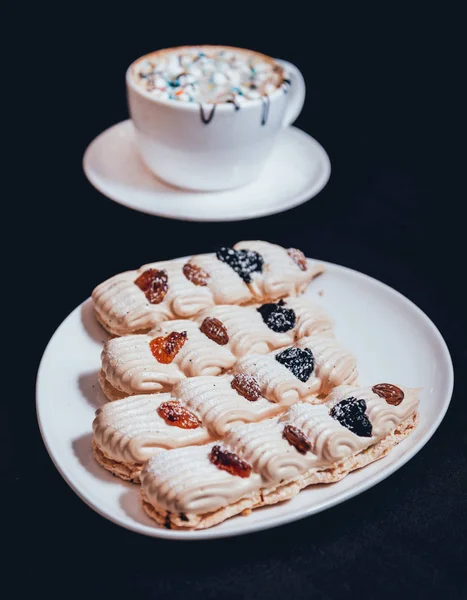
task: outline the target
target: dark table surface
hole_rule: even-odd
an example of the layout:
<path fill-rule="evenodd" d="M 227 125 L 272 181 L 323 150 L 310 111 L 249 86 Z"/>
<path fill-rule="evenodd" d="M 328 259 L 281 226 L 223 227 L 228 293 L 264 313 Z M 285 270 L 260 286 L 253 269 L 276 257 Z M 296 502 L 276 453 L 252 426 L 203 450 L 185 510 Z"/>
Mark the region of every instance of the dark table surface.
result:
<path fill-rule="evenodd" d="M 447 42 L 455 17 L 450 15 L 447 30 L 436 13 L 411 14 L 380 9 L 363 17 L 354 11 L 312 10 L 305 19 L 298 7 L 283 17 L 273 12 L 258 22 L 259 9 L 239 18 L 236 5 L 229 5 L 229 18 L 209 12 L 218 27 L 212 28 L 200 5 L 187 12 L 172 6 L 163 16 L 153 5 L 135 5 L 124 8 L 80 7 L 68 15 L 54 14 L 64 26 L 54 27 L 42 13 L 42 59 L 53 60 L 55 81 L 47 83 L 39 99 L 41 119 L 36 121 L 34 168 L 20 176 L 21 189 L 31 186 L 28 214 L 18 215 L 28 233 L 30 269 L 20 268 L 19 289 L 34 290 L 34 296 L 23 292 L 25 327 L 17 353 L 28 350 L 29 360 L 22 365 L 11 401 L 0 402 L 2 422 L 7 422 L 4 439 L 5 500 L 14 500 L 4 516 L 7 545 L 16 551 L 9 580 L 50 597 L 161 598 L 362 598 L 463 598 L 467 593 L 465 569 L 467 544 L 466 441 L 467 404 L 464 397 L 466 348 L 465 301 L 461 288 L 465 274 L 464 220 L 456 211 L 463 189 L 452 184 L 460 162 L 450 141 L 456 137 L 450 104 L 441 92 L 440 31 Z M 36 423 L 32 386 L 43 349 L 58 324 L 106 277 L 146 262 L 205 251 L 243 239 L 259 238 L 303 249 L 307 255 L 348 266 L 382 280 L 414 301 L 437 324 L 451 351 L 456 369 L 456 387 L 450 410 L 432 440 L 405 467 L 368 492 L 319 515 L 283 527 L 234 539 L 185 544 L 147 538 L 117 527 L 88 508 L 64 482 L 47 455 Z M 276 216 L 235 223 L 183 223 L 140 214 L 113 203 L 91 187 L 81 171 L 81 157 L 87 145 L 100 131 L 127 117 L 123 76 L 127 65 L 136 57 L 155 48 L 196 42 L 221 43 L 249 47 L 295 62 L 303 72 L 308 86 L 307 101 L 296 125 L 314 136 L 328 151 L 332 164 L 331 180 L 319 196 L 298 208 Z M 31 323 L 31 299 L 39 316 Z M 26 378 L 31 386 L 25 394 L 21 382 Z M 17 322 L 11 339 L 18 339 Z"/>

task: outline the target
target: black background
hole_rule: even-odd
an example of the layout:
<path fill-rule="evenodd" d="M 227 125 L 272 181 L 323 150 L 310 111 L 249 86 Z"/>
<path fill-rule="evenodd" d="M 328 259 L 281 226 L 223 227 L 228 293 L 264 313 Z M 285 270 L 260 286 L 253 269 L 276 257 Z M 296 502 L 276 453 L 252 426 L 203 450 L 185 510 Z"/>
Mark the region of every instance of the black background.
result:
<path fill-rule="evenodd" d="M 328 3 L 324 8 L 309 4 L 226 3 L 161 6 L 134 2 L 124 4 L 69 4 L 13 8 L 28 30 L 21 28 L 24 46 L 13 71 L 29 97 L 25 107 L 20 106 L 22 94 L 7 94 L 20 111 L 10 120 L 16 129 L 10 164 L 17 169 L 15 193 L 8 200 L 11 209 L 21 209 L 13 219 L 18 259 L 12 256 L 10 247 L 3 257 L 14 272 L 6 287 L 17 290 L 18 313 L 13 318 L 11 370 L 21 361 L 21 371 L 4 387 L 12 396 L 0 402 L 4 434 L 5 500 L 14 500 L 3 516 L 7 548 L 15 552 L 6 580 L 19 590 L 24 586 L 52 597 L 221 598 L 312 598 L 317 599 L 413 597 L 460 598 L 466 593 L 466 404 L 463 392 L 465 382 L 465 237 L 463 216 L 457 210 L 466 193 L 454 180 L 462 169 L 460 121 L 456 115 L 454 83 L 463 73 L 449 73 L 458 54 L 455 30 L 458 17 L 445 5 L 434 8 L 375 4 L 371 10 Z M 303 249 L 307 255 L 349 266 L 386 282 L 418 304 L 438 326 L 452 351 L 456 372 L 456 389 L 450 410 L 436 434 L 419 455 L 397 473 L 368 492 L 326 512 L 291 525 L 241 538 L 198 543 L 182 543 L 146 538 L 117 527 L 92 511 L 70 490 L 55 469 L 41 441 L 34 412 L 33 385 L 40 357 L 50 336 L 66 315 L 88 296 L 95 285 L 111 275 L 149 261 L 202 252 L 243 239 L 259 238 Z M 131 211 L 108 200 L 91 187 L 82 173 L 81 162 L 86 145 L 105 128 L 127 117 L 123 72 L 131 61 L 154 48 L 196 43 L 226 44 L 247 47 L 291 61 L 301 69 L 307 83 L 307 101 L 296 125 L 319 139 L 330 155 L 333 171 L 327 187 L 311 202 L 281 215 L 237 223 L 187 223 L 165 220 Z"/>

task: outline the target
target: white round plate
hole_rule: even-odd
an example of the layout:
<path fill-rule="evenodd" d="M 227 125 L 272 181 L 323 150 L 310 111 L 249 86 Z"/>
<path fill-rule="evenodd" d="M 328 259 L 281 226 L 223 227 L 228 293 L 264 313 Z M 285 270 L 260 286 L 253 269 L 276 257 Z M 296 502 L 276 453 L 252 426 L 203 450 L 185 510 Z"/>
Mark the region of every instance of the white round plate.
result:
<path fill-rule="evenodd" d="M 328 181 L 330 174 L 330 161 L 325 151 L 319 143 L 306 133 L 294 127 L 288 127 L 281 132 L 259 177 L 255 182 L 239 189 L 220 192 L 192 192 L 169 186 L 154 176 L 142 162 L 137 151 L 133 124 L 129 119 L 106 130 L 95 139 L 86 150 L 83 161 L 84 172 L 94 187 L 111 199 L 130 208 L 150 214 L 170 218 L 194 221 L 231 221 L 255 218 L 284 211 L 303 203 L 319 193 Z"/>
<path fill-rule="evenodd" d="M 37 385 L 37 413 L 43 439 L 54 463 L 67 482 L 82 499 L 99 513 L 114 522 L 133 531 L 156 537 L 191 540 L 232 536 L 269 528 L 307 517 L 344 501 L 373 486 L 393 473 L 417 453 L 431 437 L 439 425 L 449 405 L 453 386 L 453 370 L 449 352 L 440 333 L 424 313 L 405 297 L 377 280 L 352 270 L 328 262 L 326 273 L 313 282 L 306 294 L 324 306 L 336 322 L 336 332 L 340 340 L 355 352 L 358 360 L 361 385 L 389 381 L 423 389 L 420 395 L 420 425 L 412 434 L 383 459 L 349 475 L 338 483 L 308 487 L 293 499 L 284 503 L 255 510 L 248 517 L 238 516 L 210 529 L 199 531 L 172 531 L 157 526 L 142 510 L 139 499 L 139 487 L 119 480 L 97 464 L 91 453 L 93 411 L 105 401 L 97 383 L 102 343 L 107 336 L 95 320 L 90 298 L 75 309 L 58 328 L 47 346 L 39 369 Z"/>

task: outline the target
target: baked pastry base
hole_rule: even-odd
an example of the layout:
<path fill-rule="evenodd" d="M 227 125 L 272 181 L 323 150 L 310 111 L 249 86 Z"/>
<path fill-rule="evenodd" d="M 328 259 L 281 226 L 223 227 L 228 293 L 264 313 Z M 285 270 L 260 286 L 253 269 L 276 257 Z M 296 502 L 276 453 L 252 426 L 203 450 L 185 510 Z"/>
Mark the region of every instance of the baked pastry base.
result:
<path fill-rule="evenodd" d="M 93 439 L 92 446 L 94 457 L 99 464 L 114 475 L 126 481 L 129 481 L 136 484 L 140 483 L 139 475 L 140 475 L 143 465 L 142 463 L 125 463 L 119 462 L 107 456 Z"/>
<path fill-rule="evenodd" d="M 94 310 L 95 318 L 104 330 L 112 336 L 115 337 L 121 337 L 125 335 L 134 334 L 144 334 L 148 332 L 156 326 L 154 325 L 149 328 L 141 330 L 129 331 L 124 331 L 117 329 L 112 328 L 112 326 L 107 323 L 103 320 L 95 308 Z"/>
<path fill-rule="evenodd" d="M 102 369 L 98 375 L 98 381 L 101 388 L 108 400 L 113 401 L 125 398 L 130 396 L 130 395 L 114 387 L 106 378 Z"/>
<path fill-rule="evenodd" d="M 253 509 L 263 506 L 275 504 L 292 498 L 298 494 L 302 488 L 315 484 L 324 484 L 337 482 L 352 471 L 359 469 L 386 456 L 390 451 L 394 447 L 414 431 L 419 421 L 418 413 L 415 413 L 407 419 L 399 424 L 391 433 L 374 445 L 359 453 L 319 471 L 314 471 L 302 478 L 291 481 L 284 485 L 280 484 L 274 488 L 260 490 L 247 497 L 216 511 L 201 515 L 186 515 L 182 513 L 172 513 L 168 511 L 159 511 L 150 503 L 141 489 L 143 508 L 148 515 L 160 525 L 170 529 L 185 529 L 197 530 L 209 528 L 220 523 L 233 516 L 240 514 L 248 515 Z"/>

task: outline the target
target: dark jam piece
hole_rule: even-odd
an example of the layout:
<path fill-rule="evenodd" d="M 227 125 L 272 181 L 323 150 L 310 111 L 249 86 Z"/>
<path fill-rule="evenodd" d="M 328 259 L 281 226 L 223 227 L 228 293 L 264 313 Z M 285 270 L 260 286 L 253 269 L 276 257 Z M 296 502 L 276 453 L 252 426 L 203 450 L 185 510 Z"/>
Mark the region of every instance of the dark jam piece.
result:
<path fill-rule="evenodd" d="M 283 438 L 287 440 L 299 453 L 304 454 L 311 450 L 311 443 L 307 436 L 299 429 L 291 425 L 286 425 L 283 430 Z"/>
<path fill-rule="evenodd" d="M 226 471 L 232 475 L 238 476 L 244 478 L 249 477 L 252 469 L 249 464 L 239 458 L 236 454 L 229 452 L 216 444 L 212 449 L 209 456 L 210 461 L 218 468 Z"/>
<path fill-rule="evenodd" d="M 158 407 L 157 411 L 159 415 L 168 425 L 175 426 L 184 429 L 197 429 L 201 424 L 198 418 L 192 413 L 185 408 L 178 401 L 172 400 L 170 401 L 164 402 Z"/>
<path fill-rule="evenodd" d="M 165 270 L 147 269 L 133 282 L 144 292 L 147 299 L 151 304 L 158 304 L 162 302 L 166 295 L 168 290 L 168 275 Z"/>
<path fill-rule="evenodd" d="M 226 345 L 229 340 L 228 332 L 224 324 L 219 320 L 215 318 L 206 317 L 203 321 L 200 327 L 200 331 L 210 339 L 219 345 Z"/>
<path fill-rule="evenodd" d="M 260 254 L 254 251 L 244 249 L 240 250 L 236 250 L 226 247 L 221 247 L 216 254 L 217 258 L 227 264 L 242 278 L 245 283 L 251 283 L 251 274 L 255 272 L 262 272 L 264 264 L 264 259 Z"/>
<path fill-rule="evenodd" d="M 381 383 L 376 385 L 372 387 L 372 391 L 376 394 L 382 398 L 389 404 L 394 406 L 398 406 L 403 400 L 405 396 L 404 391 L 392 384 L 385 383 Z"/>
<path fill-rule="evenodd" d="M 149 343 L 150 348 L 153 355 L 160 364 L 170 364 L 174 359 L 188 338 L 186 330 L 182 332 L 173 332 L 164 337 L 159 337 L 152 339 Z"/>
<path fill-rule="evenodd" d="M 257 401 L 261 396 L 261 391 L 260 386 L 257 379 L 253 376 L 249 374 L 243 373 L 235 375 L 231 382 L 231 387 L 240 395 L 249 401 Z"/>
<path fill-rule="evenodd" d="M 279 363 L 283 365 L 293 373 L 300 381 L 305 382 L 309 379 L 314 369 L 314 357 L 310 349 L 307 348 L 303 349 L 291 347 L 276 355 L 275 358 Z"/>
<path fill-rule="evenodd" d="M 330 416 L 338 421 L 342 425 L 358 436 L 363 437 L 371 437 L 372 433 L 372 425 L 365 414 L 366 408 L 366 404 L 365 400 L 353 397 L 349 397 L 336 404 L 330 411 Z"/>
<path fill-rule="evenodd" d="M 281 300 L 277 303 L 270 303 L 262 305 L 261 307 L 257 309 L 266 325 L 273 331 L 279 333 L 284 333 L 294 328 L 296 321 L 296 316 L 294 311 L 290 308 L 286 308 L 283 300 Z"/>

